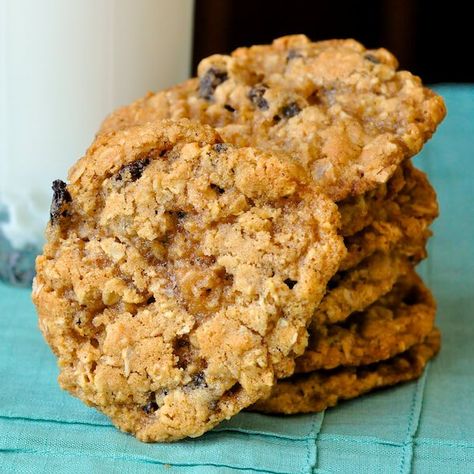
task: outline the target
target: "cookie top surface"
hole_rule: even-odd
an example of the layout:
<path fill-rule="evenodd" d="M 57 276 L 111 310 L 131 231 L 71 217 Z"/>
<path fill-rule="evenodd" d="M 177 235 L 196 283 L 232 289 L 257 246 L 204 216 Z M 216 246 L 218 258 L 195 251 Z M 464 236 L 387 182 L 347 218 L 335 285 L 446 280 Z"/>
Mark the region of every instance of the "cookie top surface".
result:
<path fill-rule="evenodd" d="M 419 78 L 406 71 L 399 71 L 396 59 L 385 49 L 368 50 L 355 40 L 336 40 L 312 42 L 302 34 L 278 38 L 271 44 L 238 49 L 230 55 L 213 55 L 203 60 L 198 67 L 198 77 L 169 90 L 150 95 L 112 114 L 103 125 L 103 130 L 114 129 L 165 117 L 187 117 L 214 125 L 227 141 L 242 146 L 256 146 L 266 149 L 281 149 L 298 159 L 311 173 L 317 185 L 335 200 L 364 193 L 390 177 L 399 163 L 420 151 L 423 144 L 430 137 L 445 114 L 445 107 L 441 98 L 423 86 Z"/>
<path fill-rule="evenodd" d="M 109 415 L 116 425 L 145 441 L 170 440 L 199 435 L 269 393 L 276 376 L 290 375 L 296 358 L 308 343 L 306 327 L 345 251 L 338 231 L 339 219 L 335 204 L 318 192 L 299 164 L 282 155 L 226 145 L 212 128 L 186 122 L 163 121 L 101 136 L 69 172 L 69 184 L 57 182 L 44 252 L 37 260 L 37 274 L 33 297 L 38 308 L 42 332 L 59 358 L 61 386 Z"/>

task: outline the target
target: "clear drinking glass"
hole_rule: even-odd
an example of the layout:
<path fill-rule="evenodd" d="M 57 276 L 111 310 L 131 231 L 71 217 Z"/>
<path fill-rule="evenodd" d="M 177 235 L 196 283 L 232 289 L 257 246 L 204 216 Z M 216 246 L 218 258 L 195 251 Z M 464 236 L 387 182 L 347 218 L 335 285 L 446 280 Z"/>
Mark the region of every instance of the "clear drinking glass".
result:
<path fill-rule="evenodd" d="M 49 216 L 52 180 L 59 178 L 65 180 L 68 168 L 84 153 L 105 115 L 117 107 L 143 95 L 148 91 L 167 87 L 188 77 L 191 57 L 193 0 L 0 0 L 0 278 L 13 284 L 29 285 L 34 273 L 34 259 L 43 244 L 43 231 Z"/>

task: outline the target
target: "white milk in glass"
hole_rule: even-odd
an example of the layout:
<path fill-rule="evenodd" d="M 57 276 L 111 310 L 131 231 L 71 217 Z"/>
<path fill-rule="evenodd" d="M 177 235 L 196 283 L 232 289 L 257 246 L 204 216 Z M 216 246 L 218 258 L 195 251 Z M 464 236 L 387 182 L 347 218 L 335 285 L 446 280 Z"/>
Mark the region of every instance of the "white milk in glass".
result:
<path fill-rule="evenodd" d="M 170 86 L 188 77 L 190 71 L 193 6 L 193 0 L 0 0 L 0 278 L 16 283 L 30 281 L 32 256 L 42 244 L 44 228 L 49 216 L 52 181 L 57 178 L 66 180 L 67 170 L 85 152 L 105 116 L 119 105 L 128 103 L 150 91 Z"/>

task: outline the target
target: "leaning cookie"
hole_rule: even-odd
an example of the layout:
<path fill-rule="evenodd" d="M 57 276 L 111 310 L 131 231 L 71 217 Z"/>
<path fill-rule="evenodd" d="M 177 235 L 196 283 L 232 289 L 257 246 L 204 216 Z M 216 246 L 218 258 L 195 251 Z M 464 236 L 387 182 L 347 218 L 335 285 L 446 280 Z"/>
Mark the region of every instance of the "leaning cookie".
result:
<path fill-rule="evenodd" d="M 314 178 L 316 185 L 336 201 L 368 191 L 389 179 L 402 161 L 418 153 L 445 115 L 445 107 L 441 98 L 423 86 L 419 78 L 406 71 L 399 71 L 397 60 L 385 49 L 368 50 L 355 40 L 336 40 L 312 42 L 302 34 L 276 39 L 272 44 L 237 49 L 230 55 L 213 55 L 200 62 L 197 77 L 169 90 L 150 95 L 112 114 L 103 124 L 102 131 L 112 130 L 165 117 L 174 118 L 186 117 L 216 126 L 226 141 L 241 146 L 254 146 L 271 150 L 279 149 L 297 158 Z"/>
<path fill-rule="evenodd" d="M 410 271 L 401 277 L 390 292 L 364 311 L 350 316 L 344 323 L 320 327 L 317 331 L 310 334 L 309 344 L 303 355 L 296 360 L 296 373 L 309 372 L 322 369 L 331 369 L 341 366 L 355 366 L 372 364 L 392 357 L 423 341 L 432 330 L 436 311 L 436 305 L 431 293 L 414 271 Z"/>
<path fill-rule="evenodd" d="M 212 128 L 185 121 L 164 121 L 101 136 L 69 172 L 69 184 L 57 180 L 44 253 L 38 257 L 33 299 L 38 309 L 40 328 L 59 360 L 61 386 L 110 417 L 115 425 L 145 441 L 169 441 L 201 434 L 270 393 L 276 378 L 291 375 L 295 357 L 302 353 L 307 343 L 306 326 L 346 251 L 338 232 L 339 216 L 335 205 L 316 190 L 301 166 L 284 156 L 226 145 Z"/>
<path fill-rule="evenodd" d="M 319 371 L 295 376 L 283 381 L 279 381 L 269 398 L 259 401 L 249 409 L 265 413 L 284 414 L 293 414 L 317 412 L 336 405 L 340 401 L 354 398 L 376 389 L 416 379 L 422 374 L 427 362 L 436 355 L 440 347 L 440 332 L 435 328 L 425 341 L 412 347 L 406 352 L 386 361 L 366 366 L 347 368 L 341 368 L 330 371 Z"/>

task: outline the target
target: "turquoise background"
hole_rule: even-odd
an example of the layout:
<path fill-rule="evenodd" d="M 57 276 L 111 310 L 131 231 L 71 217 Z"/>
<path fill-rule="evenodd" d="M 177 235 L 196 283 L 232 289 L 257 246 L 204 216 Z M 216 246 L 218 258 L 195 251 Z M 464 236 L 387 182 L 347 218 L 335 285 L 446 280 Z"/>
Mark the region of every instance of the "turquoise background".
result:
<path fill-rule="evenodd" d="M 54 358 L 38 331 L 36 316 L 27 290 L 0 286 L 0 472 L 39 473 L 135 473 L 178 472 L 191 473 L 368 473 L 474 473 L 474 239 L 474 169 L 472 143 L 474 135 L 474 86 L 440 86 L 436 88 L 447 100 L 448 116 L 436 136 L 414 162 L 427 171 L 439 195 L 441 215 L 434 227 L 436 236 L 430 241 L 430 258 L 420 267 L 420 272 L 434 292 L 438 301 L 438 322 L 443 334 L 443 348 L 436 360 L 432 362 L 420 380 L 345 403 L 324 413 L 284 418 L 243 413 L 201 438 L 170 444 L 144 444 L 114 429 L 105 417 L 60 390 L 56 382 L 57 370 Z"/>

